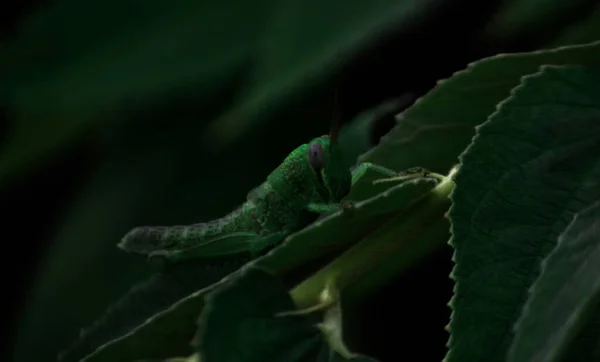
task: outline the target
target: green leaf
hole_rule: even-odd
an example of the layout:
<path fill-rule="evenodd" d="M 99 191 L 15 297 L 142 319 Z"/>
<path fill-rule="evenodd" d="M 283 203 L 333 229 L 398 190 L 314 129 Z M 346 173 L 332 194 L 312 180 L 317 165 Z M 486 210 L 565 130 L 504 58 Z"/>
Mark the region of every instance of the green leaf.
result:
<path fill-rule="evenodd" d="M 322 291 L 327 289 L 331 283 L 343 293 L 349 302 L 359 302 L 372 291 L 386 284 L 397 275 L 411 266 L 419 259 L 441 246 L 448 240 L 449 228 L 448 220 L 444 217 L 450 205 L 449 195 L 454 187 L 451 173 L 425 195 L 385 220 L 369 233 L 362 235 L 359 241 L 345 250 L 331 262 L 294 287 L 291 293 L 296 304 L 301 307 L 309 307 L 318 302 Z"/>
<path fill-rule="evenodd" d="M 561 353 L 566 351 L 572 361 L 591 361 L 600 360 L 600 348 L 590 349 L 570 349 L 571 355 L 568 349 L 583 325 L 594 324 L 596 343 L 600 342 L 600 331 L 597 327 L 600 320 L 590 318 L 590 310 L 599 309 L 598 298 L 600 294 L 600 276 L 597 269 L 600 264 L 600 200 L 579 213 L 559 238 L 557 246 L 542 263 L 542 272 L 530 290 L 530 296 L 516 325 L 515 339 L 509 351 L 508 362 L 560 361 Z"/>
<path fill-rule="evenodd" d="M 435 88 L 417 101 L 412 106 L 397 117 L 397 125 L 382 139 L 380 144 L 359 158 L 359 162 L 372 162 L 394 170 L 402 170 L 418 166 L 426 168 L 434 172 L 445 174 L 458 162 L 458 157 L 470 143 L 475 133 L 475 127 L 482 123 L 494 112 L 496 105 L 510 95 L 510 90 L 518 85 L 521 77 L 536 72 L 541 65 L 577 64 L 595 66 L 600 58 L 600 41 L 583 45 L 571 46 L 527 53 L 503 54 L 484 59 L 471 64 L 467 69 L 456 73 L 450 78 L 439 82 Z M 431 151 L 434 144 L 435 152 Z"/>
<path fill-rule="evenodd" d="M 356 204 L 350 215 L 339 212 L 332 214 L 287 238 L 284 243 L 257 260 L 253 264 L 272 270 L 281 276 L 304 264 L 354 243 L 375 230 L 380 223 L 384 223 L 390 217 L 420 199 L 436 185 L 431 179 L 416 179 L 411 181 L 390 187 L 387 191 Z M 170 351 L 171 355 L 184 354 L 190 351 L 180 350 L 182 341 L 189 341 L 193 336 L 195 329 L 194 321 L 204 306 L 204 299 L 207 293 L 220 287 L 237 274 L 234 272 L 220 282 L 192 294 L 146 320 L 145 322 L 121 337 L 108 341 L 85 359 L 86 362 L 128 362 L 132 360 L 144 358 L 165 358 L 164 351 Z"/>
<path fill-rule="evenodd" d="M 215 289 L 224 284 L 225 280 L 234 276 L 238 272 L 234 272 L 221 281 L 191 294 L 151 317 L 143 323 L 125 334 L 106 343 L 84 358 L 79 362 L 97 362 L 101 361 L 128 362 L 137 360 L 166 358 L 168 356 L 188 353 L 192 351 L 189 345 L 195 329 L 194 323 L 204 306 L 204 299 L 208 292 Z"/>
<path fill-rule="evenodd" d="M 176 301 L 180 300 L 201 289 L 210 286 L 238 269 L 248 261 L 244 259 L 236 259 L 232 260 L 217 260 L 210 263 L 200 263 L 188 262 L 171 265 L 142 282 L 137 284 L 124 296 L 119 300 L 111 305 L 101 317 L 90 326 L 82 330 L 78 339 L 70 348 L 61 353 L 58 360 L 62 362 L 77 361 L 91 353 L 106 342 L 129 333 L 139 325 L 145 322 L 147 318 L 169 307 Z M 170 356 L 172 350 L 186 349 L 189 341 L 183 340 L 173 340 L 172 343 L 164 343 L 169 349 L 156 354 L 162 357 Z M 119 358 L 125 358 L 125 354 Z"/>
<path fill-rule="evenodd" d="M 202 362 L 290 362 L 303 361 L 326 362 L 347 360 L 360 362 L 375 361 L 369 357 L 357 356 L 344 358 L 325 343 L 324 336 L 312 317 L 305 315 L 296 315 L 278 316 L 279 313 L 294 311 L 296 307 L 285 286 L 276 277 L 265 270 L 254 267 L 248 267 L 226 285 L 209 295 L 206 306 L 200 316 L 198 333 L 193 341 Z"/>
<path fill-rule="evenodd" d="M 370 198 L 357 203 L 349 213 L 342 211 L 337 212 L 316 222 L 300 231 L 288 237 L 280 247 L 274 249 L 258 262 L 259 264 L 278 273 L 284 273 L 332 252 L 341 250 L 372 233 L 380 226 L 425 196 L 436 184 L 434 180 L 423 178 L 418 178 L 390 187 L 384 191 Z M 372 185 L 372 190 L 380 190 L 378 185 Z M 362 191 L 364 196 L 367 191 Z M 366 175 L 372 175 L 369 171 Z M 370 179 L 371 176 L 364 176 Z"/>
<path fill-rule="evenodd" d="M 447 362 L 504 361 L 513 336 L 512 329 L 528 296 L 527 291 L 540 274 L 540 262 L 553 249 L 560 234 L 570 222 L 575 214 L 600 198 L 600 116 L 600 78 L 597 73 L 577 67 L 544 66 L 537 74 L 523 78 L 522 84 L 514 89 L 510 98 L 502 103 L 488 121 L 478 128 L 476 137 L 461 157 L 462 165 L 456 177 L 456 187 L 450 212 L 455 266 L 452 276 L 455 281 L 455 294 L 451 302 L 453 312 L 450 325 L 451 332 Z"/>

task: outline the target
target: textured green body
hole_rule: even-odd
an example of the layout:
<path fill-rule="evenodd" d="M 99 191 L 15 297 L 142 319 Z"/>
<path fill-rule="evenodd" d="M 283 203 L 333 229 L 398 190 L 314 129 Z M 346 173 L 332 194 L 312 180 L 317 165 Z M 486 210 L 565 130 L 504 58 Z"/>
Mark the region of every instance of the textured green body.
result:
<path fill-rule="evenodd" d="M 280 241 L 288 235 L 306 226 L 319 216 L 319 211 L 327 211 L 339 208 L 339 202 L 349 191 L 351 184 L 351 177 L 349 169 L 335 149 L 330 146 L 328 137 L 320 137 L 295 149 L 267 178 L 265 182 L 250 192 L 246 202 L 233 212 L 221 218 L 205 223 L 178 226 L 140 227 L 134 229 L 125 236 L 119 246 L 126 251 L 150 256 L 158 255 L 173 259 L 213 257 L 248 252 L 255 254 L 267 247 Z M 323 166 L 320 170 L 313 167 L 309 159 L 309 146 L 315 142 L 321 143 L 323 150 Z"/>

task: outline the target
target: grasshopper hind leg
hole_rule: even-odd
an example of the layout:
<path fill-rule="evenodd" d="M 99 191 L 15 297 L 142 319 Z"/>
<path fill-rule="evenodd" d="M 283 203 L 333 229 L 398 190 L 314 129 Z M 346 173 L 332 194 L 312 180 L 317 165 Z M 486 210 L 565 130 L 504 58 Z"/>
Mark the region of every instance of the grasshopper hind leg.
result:
<path fill-rule="evenodd" d="M 146 256 L 151 263 L 163 266 L 167 263 L 177 262 L 190 259 L 212 259 L 227 256 L 255 254 L 267 246 L 276 242 L 280 237 L 279 235 L 270 235 L 262 237 L 253 231 L 227 231 L 213 224 L 203 223 L 183 226 L 153 227 L 137 227 L 129 232 L 118 245 L 121 250 L 131 253 Z"/>
<path fill-rule="evenodd" d="M 175 226 L 150 226 L 136 227 L 126 234 L 118 245 L 119 248 L 127 252 L 143 255 L 147 255 L 158 250 L 165 249 L 176 245 L 180 243 L 188 237 L 188 235 L 196 233 L 204 228 L 207 225 L 204 223 L 196 223 L 198 224 Z"/>

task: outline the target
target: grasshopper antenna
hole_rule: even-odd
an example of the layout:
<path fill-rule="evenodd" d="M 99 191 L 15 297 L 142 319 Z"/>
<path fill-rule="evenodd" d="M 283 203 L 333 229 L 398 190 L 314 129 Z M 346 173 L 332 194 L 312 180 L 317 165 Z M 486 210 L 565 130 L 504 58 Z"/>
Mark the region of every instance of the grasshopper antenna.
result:
<path fill-rule="evenodd" d="M 340 113 L 338 88 L 336 87 L 334 94 L 334 104 L 332 118 L 331 122 L 330 137 L 330 145 L 333 145 L 337 140 L 341 126 L 341 115 Z"/>

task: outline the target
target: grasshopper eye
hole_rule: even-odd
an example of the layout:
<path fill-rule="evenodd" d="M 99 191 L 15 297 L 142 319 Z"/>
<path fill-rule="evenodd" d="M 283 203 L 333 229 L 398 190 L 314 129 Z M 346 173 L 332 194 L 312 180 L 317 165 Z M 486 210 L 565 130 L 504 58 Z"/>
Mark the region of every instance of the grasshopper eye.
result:
<path fill-rule="evenodd" d="M 318 142 L 315 142 L 310 145 L 308 152 L 308 156 L 311 167 L 316 170 L 320 170 L 323 166 L 323 149 L 322 144 Z"/>

